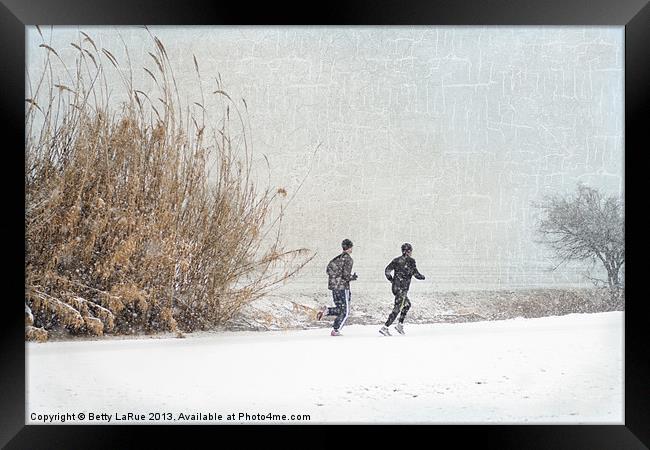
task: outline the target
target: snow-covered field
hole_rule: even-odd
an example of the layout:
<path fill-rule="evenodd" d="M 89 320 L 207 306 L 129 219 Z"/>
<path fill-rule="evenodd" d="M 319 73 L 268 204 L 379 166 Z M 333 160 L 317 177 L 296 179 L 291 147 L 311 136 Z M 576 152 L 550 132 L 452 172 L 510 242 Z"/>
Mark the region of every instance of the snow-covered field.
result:
<path fill-rule="evenodd" d="M 343 337 L 329 337 L 329 328 L 260 332 L 194 333 L 184 338 L 111 339 L 27 344 L 27 424 L 45 423 L 54 415 L 53 423 L 61 423 L 61 415 L 68 413 L 66 423 L 380 423 L 407 423 L 462 424 L 474 423 L 623 424 L 624 318 L 622 311 L 529 319 L 459 323 L 414 324 L 406 326 L 407 336 L 382 337 L 377 331 L 379 324 L 345 326 Z M 286 415 L 288 420 L 274 420 L 263 415 Z M 309 419 L 291 420 L 291 414 L 309 415 Z M 145 416 L 142 420 L 128 419 L 128 412 Z M 89 413 L 105 417 L 89 421 Z"/>

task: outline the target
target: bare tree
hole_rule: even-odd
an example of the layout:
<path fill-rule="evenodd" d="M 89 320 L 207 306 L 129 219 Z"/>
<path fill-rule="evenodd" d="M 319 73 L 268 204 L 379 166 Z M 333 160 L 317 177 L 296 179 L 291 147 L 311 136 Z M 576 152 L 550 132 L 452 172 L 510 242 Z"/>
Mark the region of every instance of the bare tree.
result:
<path fill-rule="evenodd" d="M 542 242 L 550 246 L 561 260 L 557 267 L 571 260 L 585 261 L 590 259 L 595 265 L 599 260 L 607 272 L 607 281 L 591 278 L 596 284 L 604 284 L 608 287 L 613 304 L 618 304 L 621 299 L 624 287 L 621 269 L 625 262 L 624 223 L 624 205 L 622 200 L 615 196 L 605 196 L 594 188 L 578 184 L 576 196 L 569 198 L 555 196 L 546 198 L 542 203 L 534 204 L 543 212 L 537 229 L 542 237 Z"/>

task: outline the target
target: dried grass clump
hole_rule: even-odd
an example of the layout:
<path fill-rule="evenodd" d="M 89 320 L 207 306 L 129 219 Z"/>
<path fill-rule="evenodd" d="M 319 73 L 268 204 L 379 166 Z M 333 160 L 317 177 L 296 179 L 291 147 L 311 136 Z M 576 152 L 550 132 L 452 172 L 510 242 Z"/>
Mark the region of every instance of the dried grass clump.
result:
<path fill-rule="evenodd" d="M 226 323 L 247 303 L 265 294 L 269 288 L 298 272 L 312 257 L 306 249 L 285 250 L 280 243 L 280 230 L 284 205 L 275 205 L 286 196 L 286 190 L 259 187 L 251 175 L 252 153 L 243 117 L 236 104 L 218 84 L 214 94 L 225 103 L 222 120 L 208 138 L 203 102 L 183 109 L 164 45 L 153 35 L 152 69 L 144 68 L 158 89 L 149 93 L 133 88 L 131 67 L 124 71 L 111 51 L 99 49 L 90 37 L 82 33 L 83 39 L 71 45 L 78 51 L 74 70 L 66 68 L 55 49 L 45 44 L 45 68 L 32 86 L 26 114 L 26 308 L 33 312 L 32 323 L 47 329 L 61 327 L 73 333 L 100 335 L 107 332 L 128 333 L 203 329 Z M 127 101 L 117 108 L 112 104 L 107 78 L 121 76 Z M 55 73 L 66 73 L 65 82 L 57 78 Z M 200 73 L 195 59 L 196 72 L 201 86 Z M 231 120 L 231 110 L 238 120 Z"/>
<path fill-rule="evenodd" d="M 48 339 L 48 333 L 45 329 L 41 328 L 37 328 L 32 326 L 26 326 L 25 331 L 25 338 L 27 341 L 46 342 Z"/>

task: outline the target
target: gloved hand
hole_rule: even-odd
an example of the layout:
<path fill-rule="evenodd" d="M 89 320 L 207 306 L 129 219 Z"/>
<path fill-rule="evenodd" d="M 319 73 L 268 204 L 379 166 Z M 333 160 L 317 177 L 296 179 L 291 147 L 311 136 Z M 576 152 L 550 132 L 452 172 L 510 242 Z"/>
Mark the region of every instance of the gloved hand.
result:
<path fill-rule="evenodd" d="M 356 271 L 351 277 L 351 281 L 357 280 L 358 276 L 357 277 Z"/>
<path fill-rule="evenodd" d="M 416 278 L 420 280 L 425 280 L 425 276 L 420 274 L 421 275 L 415 275 L 415 279 Z"/>
<path fill-rule="evenodd" d="M 386 277 L 389 282 L 392 282 L 393 281 L 393 277 L 391 275 L 387 275 Z"/>

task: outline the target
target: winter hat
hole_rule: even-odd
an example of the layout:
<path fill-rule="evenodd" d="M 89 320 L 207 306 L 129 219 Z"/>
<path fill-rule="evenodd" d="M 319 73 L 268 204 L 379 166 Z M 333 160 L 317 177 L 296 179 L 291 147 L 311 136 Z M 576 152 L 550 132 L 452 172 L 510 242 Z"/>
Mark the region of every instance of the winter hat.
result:
<path fill-rule="evenodd" d="M 412 247 L 411 244 L 407 243 L 404 243 L 401 247 L 402 253 L 404 253 L 408 251 L 412 251 Z"/>
<path fill-rule="evenodd" d="M 344 251 L 345 250 L 346 250 L 352 247 L 353 247 L 353 242 L 348 239 L 344 239 L 341 244 Z"/>

